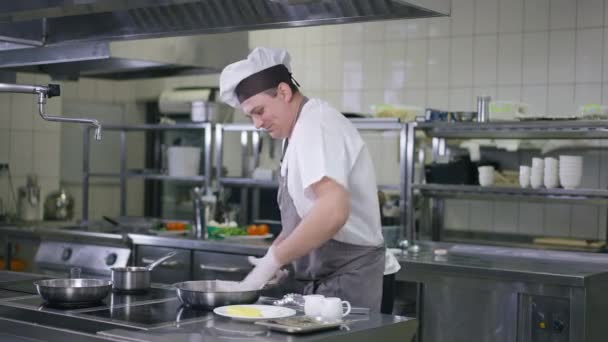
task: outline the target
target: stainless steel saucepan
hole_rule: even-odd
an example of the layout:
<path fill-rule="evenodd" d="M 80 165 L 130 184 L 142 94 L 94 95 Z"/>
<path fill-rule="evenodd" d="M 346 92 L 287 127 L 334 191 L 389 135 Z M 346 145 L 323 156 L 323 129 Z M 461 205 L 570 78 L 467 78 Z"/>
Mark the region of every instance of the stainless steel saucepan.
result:
<path fill-rule="evenodd" d="M 173 284 L 177 291 L 177 295 L 180 301 L 187 307 L 203 309 L 211 309 L 220 306 L 238 304 L 248 304 L 255 303 L 260 297 L 261 290 L 239 291 L 231 291 L 230 288 L 235 282 L 216 280 L 202 280 L 200 281 L 190 281 Z"/>
<path fill-rule="evenodd" d="M 157 266 L 178 253 L 173 251 L 145 267 L 117 267 L 111 268 L 111 277 L 113 284 L 113 288 L 118 291 L 125 292 L 139 292 L 148 290 L 150 287 L 151 271 Z"/>

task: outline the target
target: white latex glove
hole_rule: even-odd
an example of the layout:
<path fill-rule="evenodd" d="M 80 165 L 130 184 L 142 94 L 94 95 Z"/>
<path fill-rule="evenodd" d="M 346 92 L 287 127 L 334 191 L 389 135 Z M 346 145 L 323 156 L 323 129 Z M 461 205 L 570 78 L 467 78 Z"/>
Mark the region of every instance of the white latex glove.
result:
<path fill-rule="evenodd" d="M 267 283 L 271 285 L 275 285 L 279 284 L 289 276 L 289 271 L 284 269 L 279 269 L 274 275 L 272 279 Z M 259 262 L 262 258 L 254 257 L 249 255 L 248 259 L 249 263 L 255 266 L 257 266 Z"/>
<path fill-rule="evenodd" d="M 241 283 L 240 286 L 245 289 L 261 289 L 266 284 L 273 279 L 280 270 L 281 264 L 277 261 L 273 251 L 272 246 L 263 258 L 256 258 L 250 257 L 249 261 L 256 266 L 246 277 Z"/>

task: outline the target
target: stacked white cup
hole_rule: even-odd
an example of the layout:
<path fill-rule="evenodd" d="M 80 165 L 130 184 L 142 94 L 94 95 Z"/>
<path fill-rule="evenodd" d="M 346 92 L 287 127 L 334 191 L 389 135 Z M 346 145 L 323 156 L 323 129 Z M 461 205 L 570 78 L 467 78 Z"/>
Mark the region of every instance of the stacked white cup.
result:
<path fill-rule="evenodd" d="M 532 165 L 530 175 L 530 182 L 531 186 L 535 189 L 539 188 L 543 185 L 544 165 L 544 160 L 541 158 L 533 158 L 532 161 Z"/>
<path fill-rule="evenodd" d="M 576 188 L 580 185 L 582 180 L 583 164 L 583 160 L 582 156 L 561 155 L 559 158 L 560 167 L 559 170 L 559 179 L 562 185 L 566 189 L 572 189 Z"/>
<path fill-rule="evenodd" d="M 528 188 L 530 185 L 531 172 L 531 168 L 528 166 L 521 165 L 520 167 L 519 176 L 519 182 L 521 187 L 524 188 Z"/>
<path fill-rule="evenodd" d="M 544 184 L 547 189 L 557 188 L 559 185 L 559 181 L 558 172 L 559 168 L 558 159 L 551 157 L 546 157 L 544 160 L 544 171 L 543 180 Z"/>
<path fill-rule="evenodd" d="M 493 184 L 494 182 L 494 167 L 492 166 L 482 166 L 478 167 L 479 180 L 479 184 L 482 186 L 489 186 Z"/>

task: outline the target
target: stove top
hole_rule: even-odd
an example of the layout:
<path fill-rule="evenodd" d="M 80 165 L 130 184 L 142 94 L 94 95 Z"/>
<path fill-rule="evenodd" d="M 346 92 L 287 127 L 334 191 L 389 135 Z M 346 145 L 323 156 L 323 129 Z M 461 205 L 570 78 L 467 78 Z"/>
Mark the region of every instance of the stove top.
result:
<path fill-rule="evenodd" d="M 10 282 L 0 283 L 0 289 L 19 292 L 27 294 L 38 294 L 34 285 L 33 286 L 34 281 L 46 279 L 51 279 L 48 277 L 38 277 L 40 278 L 16 281 Z"/>
<path fill-rule="evenodd" d="M 7 305 L 11 305 L 45 311 L 52 311 L 56 310 L 63 311 L 86 311 L 104 309 L 111 307 L 115 308 L 134 304 L 138 305 L 143 303 L 173 299 L 176 298 L 175 290 L 163 288 L 151 288 L 146 293 L 130 294 L 124 294 L 112 292 L 98 304 L 73 306 L 59 306 L 46 303 L 39 295 L 12 300 L 5 302 Z"/>
<path fill-rule="evenodd" d="M 105 320 L 116 323 L 128 324 L 130 326 L 142 329 L 147 329 L 171 325 L 178 322 L 209 319 L 213 318 L 213 312 L 207 311 L 189 309 L 181 305 L 179 299 L 173 299 L 167 301 L 137 305 L 127 306 L 116 308 L 108 308 L 101 310 L 89 311 L 80 313 L 79 315 L 85 317 Z"/>

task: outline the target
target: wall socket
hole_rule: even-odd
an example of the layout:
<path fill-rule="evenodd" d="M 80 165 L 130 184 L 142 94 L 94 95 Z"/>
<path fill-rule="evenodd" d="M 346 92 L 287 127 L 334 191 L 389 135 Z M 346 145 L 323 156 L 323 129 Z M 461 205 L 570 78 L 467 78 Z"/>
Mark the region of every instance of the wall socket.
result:
<path fill-rule="evenodd" d="M 4 171 L 9 169 L 9 164 L 7 163 L 0 162 L 0 172 Z"/>

